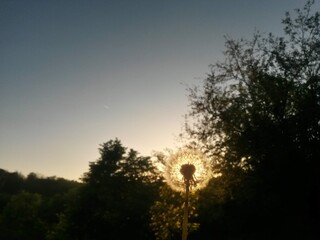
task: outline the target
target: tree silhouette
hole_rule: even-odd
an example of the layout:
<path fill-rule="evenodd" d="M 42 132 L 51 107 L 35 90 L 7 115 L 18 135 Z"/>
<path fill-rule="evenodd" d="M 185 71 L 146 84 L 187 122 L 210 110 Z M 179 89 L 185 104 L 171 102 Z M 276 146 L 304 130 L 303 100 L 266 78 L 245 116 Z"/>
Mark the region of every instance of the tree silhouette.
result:
<path fill-rule="evenodd" d="M 91 162 L 89 171 L 84 174 L 83 180 L 85 184 L 79 194 L 79 200 L 72 214 L 71 219 L 72 224 L 71 229 L 71 234 L 74 239 L 125 239 L 129 238 L 144 239 L 151 239 L 151 234 L 149 227 L 149 209 L 155 198 L 158 186 L 156 172 L 150 158 L 139 156 L 136 151 L 131 150 L 127 153 L 125 148 L 118 139 L 114 139 L 102 144 L 100 150 L 101 157 L 95 162 Z"/>
<path fill-rule="evenodd" d="M 51 177 L 40 177 L 36 174 L 32 173 L 25 177 L 17 172 L 11 173 L 0 168 L 0 239 L 14 240 L 23 239 L 58 239 L 62 240 L 61 235 L 57 238 L 51 238 L 61 224 L 62 217 L 71 204 L 71 198 L 81 184 L 74 181 L 69 181 L 61 178 Z"/>
<path fill-rule="evenodd" d="M 320 173 L 319 169 L 320 122 L 320 12 L 312 12 L 313 1 L 308 1 L 302 10 L 298 8 L 295 19 L 288 12 L 283 20 L 284 28 L 284 36 L 276 37 L 271 34 L 265 37 L 256 32 L 251 40 L 226 40 L 225 62 L 218 62 L 212 66 L 212 72 L 205 81 L 202 89 L 198 88 L 190 89 L 191 110 L 190 115 L 193 119 L 193 125 L 189 124 L 187 132 L 215 161 L 215 168 L 221 172 L 228 190 L 224 207 L 230 234 L 242 236 L 246 239 L 272 239 L 291 236 L 312 239 L 319 237 L 317 230 L 319 223 L 319 207 Z"/>

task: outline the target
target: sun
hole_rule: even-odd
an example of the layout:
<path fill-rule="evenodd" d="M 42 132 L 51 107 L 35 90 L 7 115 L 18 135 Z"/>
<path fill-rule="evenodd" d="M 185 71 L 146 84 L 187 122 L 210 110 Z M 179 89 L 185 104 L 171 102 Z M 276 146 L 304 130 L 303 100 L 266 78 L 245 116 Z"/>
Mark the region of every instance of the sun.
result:
<path fill-rule="evenodd" d="M 185 181 L 186 176 L 191 180 L 190 189 L 195 191 L 205 187 L 213 175 L 212 173 L 210 161 L 207 158 L 203 153 L 197 150 L 191 149 L 182 149 L 177 152 L 169 157 L 166 163 L 164 171 L 164 176 L 168 185 L 175 191 L 185 191 Z"/>

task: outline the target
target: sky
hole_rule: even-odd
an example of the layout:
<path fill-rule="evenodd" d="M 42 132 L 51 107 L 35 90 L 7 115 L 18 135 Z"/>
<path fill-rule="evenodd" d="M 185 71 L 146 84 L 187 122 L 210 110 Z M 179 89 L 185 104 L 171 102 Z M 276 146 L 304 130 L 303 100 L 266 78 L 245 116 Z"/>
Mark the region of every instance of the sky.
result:
<path fill-rule="evenodd" d="M 150 156 L 152 152 L 176 148 L 181 143 L 177 136 L 183 131 L 184 117 L 188 110 L 187 86 L 200 85 L 210 71 L 209 65 L 223 59 L 225 36 L 250 39 L 255 30 L 267 33 L 281 34 L 283 26 L 281 20 L 286 12 L 305 5 L 303 0 L 104 0 L 27 0 L 0 0 L 0 168 L 10 171 L 17 171 L 25 175 L 33 172 L 46 176 L 55 176 L 77 181 L 88 170 L 89 163 L 99 159 L 99 145 L 112 139 L 118 138 L 126 148 L 132 148 L 145 156 Z"/>

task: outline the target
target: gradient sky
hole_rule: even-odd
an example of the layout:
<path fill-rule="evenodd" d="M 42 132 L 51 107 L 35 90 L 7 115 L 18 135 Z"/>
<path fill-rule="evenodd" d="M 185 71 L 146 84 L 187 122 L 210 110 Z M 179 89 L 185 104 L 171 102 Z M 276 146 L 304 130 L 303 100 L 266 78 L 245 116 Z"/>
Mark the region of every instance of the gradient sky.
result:
<path fill-rule="evenodd" d="M 300 0 L 153 0 L 82 0 L 38 0 L 0 0 L 0 167 L 9 171 L 17 171 L 26 175 L 31 172 L 77 180 L 87 170 L 90 161 L 94 161 L 99 157 L 98 148 L 100 144 L 116 137 L 120 139 L 124 146 L 134 149 L 144 155 L 150 155 L 153 150 L 161 151 L 167 148 L 174 148 L 178 143 L 176 139 L 183 127 L 184 117 L 188 110 L 186 85 L 200 84 L 210 70 L 209 65 L 223 58 L 225 35 L 235 38 L 250 38 L 256 28 L 262 32 L 279 34 L 282 30 L 281 20 L 285 12 L 303 6 L 304 1 Z"/>

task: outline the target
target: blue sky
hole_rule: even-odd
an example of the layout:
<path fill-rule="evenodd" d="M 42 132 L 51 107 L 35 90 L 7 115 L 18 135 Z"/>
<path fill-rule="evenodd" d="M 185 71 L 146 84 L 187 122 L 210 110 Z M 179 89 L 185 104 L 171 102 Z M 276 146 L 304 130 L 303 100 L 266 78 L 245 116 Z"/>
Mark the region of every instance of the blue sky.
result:
<path fill-rule="evenodd" d="M 88 168 L 88 162 L 97 160 L 99 144 L 118 137 L 124 146 L 135 149 L 144 155 L 150 155 L 153 150 L 159 151 L 179 145 L 177 138 L 183 127 L 184 117 L 188 110 L 188 103 L 186 85 L 200 84 L 210 70 L 209 65 L 223 58 L 224 36 L 250 38 L 256 28 L 262 32 L 280 34 L 282 29 L 281 20 L 285 12 L 303 6 L 304 1 L 300 0 L 263 0 L 139 0 L 45 1 L 1 0 L 0 5 L 0 55 L 0 168 L 25 174 L 34 172 L 49 176 L 57 176 L 77 180 Z"/>

